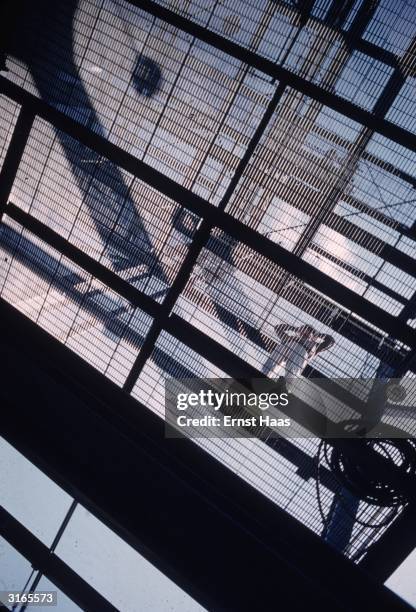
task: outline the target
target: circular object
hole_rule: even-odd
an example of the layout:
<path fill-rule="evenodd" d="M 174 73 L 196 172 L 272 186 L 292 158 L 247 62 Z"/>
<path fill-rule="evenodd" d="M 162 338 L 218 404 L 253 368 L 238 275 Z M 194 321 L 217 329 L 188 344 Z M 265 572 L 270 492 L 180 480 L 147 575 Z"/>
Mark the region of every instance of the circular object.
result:
<path fill-rule="evenodd" d="M 152 60 L 146 56 L 140 55 L 138 58 L 134 71 L 132 82 L 137 92 L 146 97 L 151 97 L 157 92 L 160 87 L 161 81 L 161 71 L 158 65 Z"/>
<path fill-rule="evenodd" d="M 404 401 L 407 395 L 406 390 L 401 384 L 397 383 L 389 383 L 386 390 L 388 400 L 394 403 L 400 403 Z"/>

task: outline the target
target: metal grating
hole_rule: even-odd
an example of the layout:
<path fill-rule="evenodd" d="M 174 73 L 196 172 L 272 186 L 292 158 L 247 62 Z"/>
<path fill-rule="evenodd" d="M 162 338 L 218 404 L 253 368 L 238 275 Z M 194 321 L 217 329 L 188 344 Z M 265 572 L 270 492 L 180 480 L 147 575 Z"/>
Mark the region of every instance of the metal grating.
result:
<path fill-rule="evenodd" d="M 328 1 L 312 2 L 309 15 L 284 2 L 143 2 L 143 10 L 121 0 L 83 0 L 51 5 L 46 14 L 22 18 L 20 39 L 7 59 L 9 71 L 0 81 L 2 115 L 0 128 L 4 143 L 1 160 L 9 146 L 13 185 L 2 193 L 4 214 L 0 232 L 2 296 L 151 409 L 163 417 L 163 382 L 167 376 L 232 376 L 242 363 L 261 371 L 276 343 L 273 328 L 277 323 L 310 324 L 335 338 L 335 346 L 315 358 L 304 376 L 372 378 L 385 366 L 402 373 L 415 349 L 415 153 L 411 151 L 414 109 L 414 47 L 407 25 L 416 19 L 410 3 L 371 3 L 353 2 L 344 14 L 335 14 Z M 204 448 L 319 534 L 323 527 L 317 506 L 313 462 L 318 440 L 307 440 L 273 448 L 260 440 L 198 440 Z M 211 32 L 240 45 L 228 52 L 170 23 L 158 11 L 162 5 Z M 358 560 L 382 532 L 356 525 L 345 553 Z M 22 155 L 13 139 L 26 138 L 15 127 L 20 107 L 34 120 Z M 328 481 L 323 491 L 323 505 L 328 510 L 335 492 Z M 261 59 L 280 65 L 279 79 L 274 78 L 269 64 Z M 254 51 L 257 68 L 249 63 L 243 49 Z M 360 517 L 374 516 L 372 508 L 360 507 Z M 196 338 L 187 338 L 182 322 L 188 323 Z"/>
<path fill-rule="evenodd" d="M 96 279 L 13 221 L 6 218 L 0 229 L 0 240 L 2 256 L 1 296 L 69 348 L 121 386 L 124 382 L 151 324 L 151 317 L 134 307 Z"/>
<path fill-rule="evenodd" d="M 3 164 L 11 138 L 15 126 L 19 111 L 19 105 L 4 96 L 0 95 L 0 112 L 4 120 L 0 124 L 0 171 L 2 168 Z"/>

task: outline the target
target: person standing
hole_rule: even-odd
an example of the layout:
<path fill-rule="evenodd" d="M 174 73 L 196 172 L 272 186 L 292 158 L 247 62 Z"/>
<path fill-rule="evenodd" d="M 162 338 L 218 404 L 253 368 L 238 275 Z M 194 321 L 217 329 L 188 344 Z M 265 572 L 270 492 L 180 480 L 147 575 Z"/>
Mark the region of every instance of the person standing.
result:
<path fill-rule="evenodd" d="M 276 347 L 269 356 L 262 370 L 263 374 L 268 375 L 278 366 L 284 366 L 286 382 L 290 384 L 293 379 L 299 377 L 308 363 L 319 353 L 330 348 L 335 342 L 331 335 L 318 333 L 311 325 L 305 325 L 296 327 L 288 324 L 280 324 L 275 327 L 275 331 L 278 339 L 278 343 Z"/>

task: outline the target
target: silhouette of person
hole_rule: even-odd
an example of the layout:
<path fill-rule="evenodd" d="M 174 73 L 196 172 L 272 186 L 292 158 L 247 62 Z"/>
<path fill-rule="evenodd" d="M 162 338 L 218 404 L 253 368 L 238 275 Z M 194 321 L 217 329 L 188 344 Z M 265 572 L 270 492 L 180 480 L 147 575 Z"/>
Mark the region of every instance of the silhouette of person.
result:
<path fill-rule="evenodd" d="M 329 349 L 335 342 L 331 335 L 318 333 L 311 325 L 305 325 L 296 327 L 288 324 L 280 324 L 275 327 L 275 331 L 278 339 L 278 343 L 276 347 L 269 356 L 262 370 L 264 374 L 268 375 L 278 366 L 284 366 L 286 382 L 290 384 L 291 380 L 300 376 L 306 366 L 317 354 Z"/>

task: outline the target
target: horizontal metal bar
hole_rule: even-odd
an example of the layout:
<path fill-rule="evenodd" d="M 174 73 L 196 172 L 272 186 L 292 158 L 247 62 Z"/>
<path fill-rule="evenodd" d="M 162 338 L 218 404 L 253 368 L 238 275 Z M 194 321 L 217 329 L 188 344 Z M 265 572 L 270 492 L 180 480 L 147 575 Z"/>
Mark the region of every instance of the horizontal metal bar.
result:
<path fill-rule="evenodd" d="M 274 601 L 276 568 L 280 577 L 285 576 L 283 597 L 293 601 L 293 588 L 304 590 L 303 576 L 320 591 L 314 604 L 338 610 L 327 601 L 327 595 L 336 596 L 341 584 L 348 592 L 339 608 L 344 610 L 346 597 L 358 602 L 357 612 L 366 612 L 370 603 L 377 605 L 387 597 L 392 605 L 397 598 L 374 584 L 359 570 L 328 547 L 313 533 L 189 440 L 166 440 L 163 434 L 163 421 L 148 410 L 138 410 L 136 402 L 103 376 L 24 317 L 3 307 L 0 301 L 2 338 L 13 354 L 22 352 L 25 360 L 18 363 L 33 385 L 15 387 L 16 376 L 7 377 L 0 394 L 8 396 L 3 406 L 2 433 L 6 439 L 152 563 L 210 610 L 254 609 L 261 591 L 262 601 Z M 134 413 L 138 425 L 128 427 L 125 421 L 126 408 Z M 332 578 L 322 590 L 318 576 L 330 569 Z M 102 606 L 81 606 L 87 610 L 102 610 Z M 169 520 L 159 511 L 168 507 Z M 13 372 L 16 364 L 12 360 L 7 370 Z M 320 564 L 309 562 L 319 554 Z M 218 557 L 219 546 L 224 552 Z"/>
<path fill-rule="evenodd" d="M 325 224 L 332 229 L 346 238 L 357 244 L 371 253 L 396 267 L 411 276 L 416 276 L 415 259 L 374 235 L 352 223 L 341 215 L 332 212 L 325 220 Z M 416 252 L 416 244 L 415 246 L 415 254 Z"/>
<path fill-rule="evenodd" d="M 6 154 L 0 173 L 0 219 L 4 212 L 4 209 L 7 204 L 19 164 L 31 130 L 35 117 L 34 113 L 25 107 L 20 110 Z"/>
<path fill-rule="evenodd" d="M 0 76 L 0 90 L 23 105 L 27 104 L 31 110 L 51 123 L 56 127 L 65 131 L 84 144 L 95 150 L 148 184 L 193 212 L 202 217 L 252 248 L 256 251 L 280 265 L 293 275 L 306 282 L 316 289 L 394 337 L 411 346 L 416 346 L 416 330 L 397 320 L 391 315 L 317 269 L 225 212 L 220 210 L 200 197 L 102 137 L 68 117 L 63 113 Z"/>
<path fill-rule="evenodd" d="M 357 38 L 346 33 L 345 41 L 358 51 L 367 55 L 368 56 L 396 69 L 400 69 L 398 58 L 394 53 L 380 47 L 362 38 Z"/>
<path fill-rule="evenodd" d="M 208 29 L 150 0 L 127 0 L 133 5 L 141 9 L 179 29 L 184 31 L 221 51 L 230 55 L 236 59 L 247 64 L 284 83 L 317 101 L 354 120 L 408 148 L 416 151 L 416 135 L 412 134 L 406 130 L 384 119 L 376 117 L 371 113 L 325 89 L 259 55 Z"/>
<path fill-rule="evenodd" d="M 412 504 L 403 509 L 400 515 L 386 531 L 379 540 L 373 543 L 359 565 L 362 569 L 372 575 L 379 583 L 383 584 L 408 556 L 415 550 L 416 544 L 416 506 Z"/>
<path fill-rule="evenodd" d="M 56 555 L 52 552 L 25 527 L 21 524 L 8 512 L 0 505 L 0 534 L 9 544 L 29 561 L 34 569 L 42 573 L 74 602 L 84 610 L 99 610 L 105 612 L 117 612 L 116 608 L 112 605 L 86 581 L 82 578 Z M 58 611 L 60 605 L 58 593 Z"/>
<path fill-rule="evenodd" d="M 79 266 L 124 298 L 132 305 L 140 308 L 148 314 L 154 317 L 160 312 L 161 305 L 148 296 L 144 294 L 102 264 L 95 260 L 65 239 L 50 228 L 12 203 L 9 203 L 6 208 L 6 214 L 26 229 L 38 237 L 42 239 L 50 246 Z"/>

